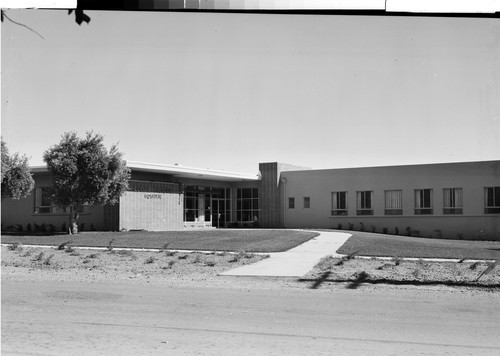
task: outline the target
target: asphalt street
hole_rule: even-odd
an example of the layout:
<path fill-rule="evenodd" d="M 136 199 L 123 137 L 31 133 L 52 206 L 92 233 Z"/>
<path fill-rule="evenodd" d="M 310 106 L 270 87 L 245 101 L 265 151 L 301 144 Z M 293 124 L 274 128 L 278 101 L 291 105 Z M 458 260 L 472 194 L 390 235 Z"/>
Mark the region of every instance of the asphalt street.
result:
<path fill-rule="evenodd" d="M 492 292 L 476 292 L 414 288 L 370 288 L 351 290 L 341 287 L 313 289 L 284 288 L 280 289 L 210 288 L 174 288 L 163 285 L 138 284 L 122 282 L 104 283 L 21 280 L 2 280 L 2 355 L 217 355 L 398 355 L 402 353 L 413 355 L 500 355 L 500 297 Z"/>

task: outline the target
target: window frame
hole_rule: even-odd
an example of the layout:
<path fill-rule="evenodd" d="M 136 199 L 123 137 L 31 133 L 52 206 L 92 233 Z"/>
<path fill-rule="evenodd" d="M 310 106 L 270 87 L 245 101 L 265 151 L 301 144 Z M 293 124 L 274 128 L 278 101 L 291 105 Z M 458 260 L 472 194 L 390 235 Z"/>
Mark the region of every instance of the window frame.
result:
<path fill-rule="evenodd" d="M 311 201 L 309 196 L 307 197 L 303 197 L 303 208 L 306 209 L 310 209 L 310 203 Z"/>
<path fill-rule="evenodd" d="M 403 190 L 401 189 L 391 189 L 389 190 L 384 190 L 384 215 L 392 216 L 403 215 Z M 388 198 L 387 194 L 389 193 L 393 193 L 394 192 L 399 192 L 400 198 L 399 205 L 401 206 L 400 208 L 394 207 L 388 207 L 387 202 L 388 202 Z"/>
<path fill-rule="evenodd" d="M 53 204 L 50 200 L 45 202 L 46 203 L 50 202 L 50 205 L 44 204 L 44 190 L 46 193 L 45 194 L 50 194 L 53 188 L 49 186 L 38 186 L 33 189 L 33 206 L 32 215 L 70 215 L 69 207 L 64 207 Z M 75 208 L 79 214 L 89 214 L 88 210 L 88 206 L 80 206 Z"/>
<path fill-rule="evenodd" d="M 288 197 L 288 209 L 295 209 L 295 198 L 293 197 Z"/>
<path fill-rule="evenodd" d="M 443 188 L 443 215 L 459 215 L 463 214 L 463 188 L 457 187 L 452 188 Z M 451 198 L 447 200 L 447 195 Z M 452 201 L 450 205 L 450 200 Z M 448 195 L 447 191 L 449 191 Z"/>
<path fill-rule="evenodd" d="M 332 191 L 331 194 L 331 216 L 348 216 L 348 192 L 346 191 Z M 334 205 L 334 195 L 337 195 L 336 201 L 338 206 L 334 207 Z M 339 200 L 339 196 L 341 193 L 343 196 L 343 200 Z M 343 202 L 345 206 L 343 208 L 339 208 L 339 206 L 343 205 L 341 203 Z"/>
<path fill-rule="evenodd" d="M 431 188 L 424 188 L 420 189 L 415 189 L 414 192 L 414 214 L 417 215 L 433 215 L 433 189 Z M 426 201 L 425 193 L 429 191 L 429 206 L 424 205 Z M 422 200 L 422 196 L 417 199 L 417 194 L 419 194 L 419 193 L 424 195 Z M 420 206 L 417 205 L 419 199 L 421 202 Z"/>
<path fill-rule="evenodd" d="M 259 187 L 240 187 L 236 189 L 236 205 L 235 214 L 237 222 L 246 223 L 253 223 L 259 221 L 260 217 L 259 200 Z"/>
<path fill-rule="evenodd" d="M 373 215 L 374 210 L 373 207 L 373 200 L 374 194 L 373 190 L 366 190 L 362 191 L 357 191 L 356 194 L 356 198 L 357 206 L 356 215 L 363 216 L 369 215 Z"/>
<path fill-rule="evenodd" d="M 485 187 L 484 190 L 484 213 L 487 214 L 500 214 L 500 186 L 492 186 L 490 187 Z M 489 204 L 490 199 L 492 201 L 493 205 L 489 205 Z M 490 193 L 490 189 L 492 193 L 491 198 L 489 193 L 489 191 Z"/>

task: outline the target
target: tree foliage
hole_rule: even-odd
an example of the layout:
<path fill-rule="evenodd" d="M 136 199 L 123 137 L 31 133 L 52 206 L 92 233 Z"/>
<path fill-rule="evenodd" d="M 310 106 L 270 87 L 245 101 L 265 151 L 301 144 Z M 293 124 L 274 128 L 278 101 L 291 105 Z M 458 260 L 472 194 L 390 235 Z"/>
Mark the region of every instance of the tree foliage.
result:
<path fill-rule="evenodd" d="M 34 186 L 34 181 L 32 177 L 28 163 L 28 159 L 25 155 L 21 156 L 17 153 L 10 155 L 5 142 L 1 139 L 1 158 L 2 162 L 1 169 L 1 198 L 8 198 L 19 199 L 24 198 L 30 194 Z"/>
<path fill-rule="evenodd" d="M 53 146 L 44 152 L 43 158 L 53 177 L 53 194 L 52 199 L 55 204 L 60 206 L 69 207 L 70 211 L 70 222 L 74 232 L 77 232 L 76 223 L 79 208 L 84 206 L 114 204 L 118 202 L 121 195 L 127 190 L 130 171 L 116 145 L 113 145 L 108 152 L 103 143 L 103 136 L 88 131 L 85 138 L 79 138 L 75 132 L 64 133 L 59 144 Z"/>

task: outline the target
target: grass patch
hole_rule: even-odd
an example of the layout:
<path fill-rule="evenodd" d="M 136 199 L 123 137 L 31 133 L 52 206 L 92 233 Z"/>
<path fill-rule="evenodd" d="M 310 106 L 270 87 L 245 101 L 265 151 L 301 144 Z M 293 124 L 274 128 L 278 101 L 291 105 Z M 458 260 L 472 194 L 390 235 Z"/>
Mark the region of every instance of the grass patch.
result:
<path fill-rule="evenodd" d="M 490 259 L 495 260 L 500 260 L 500 241 L 482 241 L 456 240 L 425 238 L 420 238 L 404 236 L 395 236 L 351 231 L 352 235 L 346 242 L 337 252 L 343 254 L 348 254 L 352 251 L 356 250 L 361 251 L 359 255 L 370 256 L 379 256 L 405 258 L 403 257 L 424 258 Z"/>
<path fill-rule="evenodd" d="M 150 232 L 141 231 L 129 232 L 82 232 L 78 234 L 78 246 L 87 247 L 101 247 L 110 250 L 114 248 L 148 248 L 164 250 L 168 248 L 174 250 L 235 251 L 243 250 L 253 252 L 283 252 L 299 245 L 318 235 L 314 232 L 279 229 L 275 230 L 235 230 L 216 229 L 204 231 L 184 231 Z M 26 245 L 43 245 L 58 246 L 67 241 L 67 235 L 38 236 L 34 235 L 1 235 L 2 243 L 16 243 Z"/>

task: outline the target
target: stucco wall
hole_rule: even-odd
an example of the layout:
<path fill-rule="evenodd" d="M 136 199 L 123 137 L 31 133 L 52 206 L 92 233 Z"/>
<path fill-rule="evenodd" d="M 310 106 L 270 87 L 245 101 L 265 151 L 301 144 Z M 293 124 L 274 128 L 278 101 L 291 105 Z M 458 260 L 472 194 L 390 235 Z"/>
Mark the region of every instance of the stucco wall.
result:
<path fill-rule="evenodd" d="M 440 230 L 443 237 L 456 238 L 461 234 L 466 238 L 478 238 L 486 236 L 491 239 L 500 240 L 500 214 L 484 214 L 484 187 L 500 186 L 500 161 L 490 162 L 458 163 L 410 166 L 340 169 L 284 172 L 280 175 L 287 180 L 282 187 L 283 201 L 287 202 L 288 197 L 295 197 L 295 209 L 289 209 L 287 204 L 283 210 L 285 215 L 284 227 L 335 228 L 340 224 L 346 230 L 351 222 L 358 230 L 362 221 L 367 231 L 371 231 L 373 225 L 379 233 L 386 227 L 392 234 L 397 226 L 401 234 L 406 233 L 406 227 L 420 231 L 421 236 L 438 236 Z M 463 188 L 463 215 L 443 215 L 443 188 Z M 433 189 L 433 215 L 414 215 L 414 189 Z M 403 190 L 403 216 L 384 216 L 385 203 L 384 190 Z M 373 190 L 373 207 L 374 211 L 372 216 L 356 216 L 356 191 Z M 331 216 L 332 205 L 331 194 L 335 191 L 348 191 L 348 216 Z M 310 197 L 310 209 L 303 209 L 303 197 Z"/>
<path fill-rule="evenodd" d="M 12 226 L 22 225 L 24 232 L 26 230 L 29 223 L 34 231 L 35 224 L 40 226 L 44 223 L 47 227 L 50 224 L 54 225 L 56 231 L 62 231 L 63 223 L 69 228 L 69 214 L 33 214 L 34 198 L 33 193 L 26 198 L 18 200 L 6 199 L 2 199 L 2 211 L 1 215 L 2 227 L 2 231 Z M 103 207 L 96 206 L 94 207 L 88 207 L 86 213 L 80 214 L 78 221 L 80 227 L 87 231 L 92 229 L 99 230 L 103 230 Z"/>

